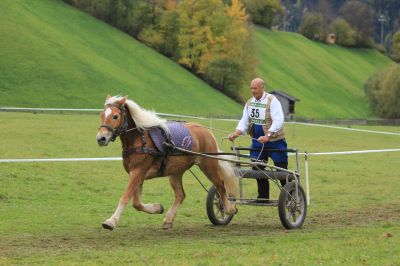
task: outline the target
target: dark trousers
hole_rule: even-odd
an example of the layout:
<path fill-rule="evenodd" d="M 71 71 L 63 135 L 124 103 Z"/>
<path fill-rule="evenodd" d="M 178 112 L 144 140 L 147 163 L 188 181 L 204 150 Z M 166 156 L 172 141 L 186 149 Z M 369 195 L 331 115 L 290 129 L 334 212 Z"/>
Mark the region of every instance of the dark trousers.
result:
<path fill-rule="evenodd" d="M 266 179 L 257 179 L 258 191 L 258 198 L 262 198 L 269 199 L 269 181 Z M 274 162 L 274 165 L 281 168 L 287 169 L 288 167 L 288 162 Z M 286 184 L 286 180 L 280 180 L 282 186 L 284 186 Z"/>

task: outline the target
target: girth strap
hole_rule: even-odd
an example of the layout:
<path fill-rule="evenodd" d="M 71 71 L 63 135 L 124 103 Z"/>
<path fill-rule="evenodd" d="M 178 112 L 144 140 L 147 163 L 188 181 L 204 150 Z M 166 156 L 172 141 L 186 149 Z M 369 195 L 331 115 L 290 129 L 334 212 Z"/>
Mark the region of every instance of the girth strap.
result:
<path fill-rule="evenodd" d="M 157 151 L 156 149 L 140 146 L 142 147 L 135 147 L 127 149 L 123 149 L 122 153 L 122 157 L 125 158 L 126 158 L 133 154 L 148 154 L 154 156 L 160 157 L 161 156 L 165 156 L 165 154 Z"/>

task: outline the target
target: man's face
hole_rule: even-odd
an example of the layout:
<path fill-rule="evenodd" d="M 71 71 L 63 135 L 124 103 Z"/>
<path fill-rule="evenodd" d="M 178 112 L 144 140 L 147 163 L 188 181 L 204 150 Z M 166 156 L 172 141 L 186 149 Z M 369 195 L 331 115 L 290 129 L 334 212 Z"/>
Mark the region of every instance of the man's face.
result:
<path fill-rule="evenodd" d="M 261 82 L 253 81 L 251 84 L 251 91 L 253 96 L 258 100 L 263 96 L 264 91 L 263 84 Z"/>

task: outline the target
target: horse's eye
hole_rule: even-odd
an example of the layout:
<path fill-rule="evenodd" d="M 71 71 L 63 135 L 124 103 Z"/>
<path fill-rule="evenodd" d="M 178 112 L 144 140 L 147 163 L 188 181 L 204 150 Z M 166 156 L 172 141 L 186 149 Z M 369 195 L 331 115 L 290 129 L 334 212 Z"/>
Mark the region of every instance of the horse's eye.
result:
<path fill-rule="evenodd" d="M 119 116 L 118 115 L 114 115 L 113 118 L 113 120 L 117 120 Z"/>

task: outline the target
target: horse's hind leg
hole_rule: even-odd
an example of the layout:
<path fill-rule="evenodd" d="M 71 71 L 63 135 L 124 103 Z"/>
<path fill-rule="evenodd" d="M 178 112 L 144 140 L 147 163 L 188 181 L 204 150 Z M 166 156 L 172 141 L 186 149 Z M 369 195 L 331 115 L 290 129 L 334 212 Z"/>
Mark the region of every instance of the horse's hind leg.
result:
<path fill-rule="evenodd" d="M 182 181 L 182 175 L 184 174 L 177 174 L 179 175 L 174 175 L 169 177 L 170 184 L 173 190 L 175 195 L 175 199 L 173 204 L 171 208 L 169 210 L 164 220 L 164 222 L 162 228 L 164 229 L 168 229 L 172 228 L 174 218 L 175 218 L 178 209 L 182 203 L 185 197 L 184 188 L 183 190 Z"/>
<path fill-rule="evenodd" d="M 224 212 L 229 215 L 231 214 L 235 214 L 237 210 L 236 209 L 235 205 L 230 203 L 228 199 L 227 193 L 222 179 L 219 175 L 218 167 L 218 161 L 214 159 L 207 158 L 203 158 L 199 166 L 201 170 L 209 179 L 213 184 L 216 187 L 217 191 L 221 197 L 224 207 Z"/>
<path fill-rule="evenodd" d="M 151 214 L 160 214 L 164 212 L 164 209 L 162 205 L 157 203 L 151 203 L 143 204 L 141 201 L 141 195 L 143 182 L 133 193 L 133 198 L 132 200 L 133 206 L 136 210 L 145 212 Z"/>

